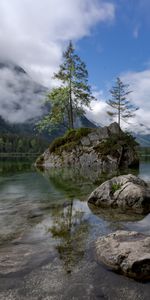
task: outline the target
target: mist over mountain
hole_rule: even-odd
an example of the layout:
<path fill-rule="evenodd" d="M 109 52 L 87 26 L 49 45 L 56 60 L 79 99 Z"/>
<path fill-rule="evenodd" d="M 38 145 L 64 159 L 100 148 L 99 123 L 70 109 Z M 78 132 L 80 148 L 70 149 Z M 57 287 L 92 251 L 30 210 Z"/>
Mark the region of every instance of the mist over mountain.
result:
<path fill-rule="evenodd" d="M 4 121 L 15 124 L 21 123 L 32 122 L 40 116 L 45 112 L 43 101 L 46 95 L 47 89 L 41 85 L 33 81 L 30 77 L 25 71 L 24 69 L 12 62 L 7 61 L 3 62 L 0 62 L 0 115 Z"/>
<path fill-rule="evenodd" d="M 18 65 L 12 62 L 8 61 L 2 62 L 1 60 L 0 65 L 0 125 L 0 133 L 20 134 L 40 136 L 45 138 L 51 140 L 56 136 L 63 134 L 66 129 L 62 125 L 59 130 L 57 130 L 51 134 L 46 133 L 40 134 L 37 132 L 35 124 L 39 121 L 42 116 L 48 113 L 49 108 L 44 102 L 48 89 L 45 87 L 37 83 L 29 76 L 25 70 Z M 86 117 L 82 116 L 76 120 L 76 127 L 97 127 L 93 123 L 89 121 Z"/>
<path fill-rule="evenodd" d="M 12 62 L 8 61 L 0 61 L 0 124 L 0 133 L 6 134 L 8 133 L 13 135 L 14 134 L 43 137 L 50 141 L 57 136 L 63 134 L 66 128 L 62 127 L 51 134 L 46 133 L 40 134 L 37 132 L 35 124 L 38 122 L 43 115 L 47 114 L 48 110 L 47 106 L 44 104 L 44 100 L 48 91 L 47 88 L 35 82 L 22 67 Z M 100 126 L 96 123 L 94 123 L 86 118 L 85 116 L 81 116 L 83 117 L 77 118 L 75 126 L 78 127 L 95 127 Z M 136 134 L 136 138 L 141 146 L 150 147 L 150 135 L 140 134 Z"/>

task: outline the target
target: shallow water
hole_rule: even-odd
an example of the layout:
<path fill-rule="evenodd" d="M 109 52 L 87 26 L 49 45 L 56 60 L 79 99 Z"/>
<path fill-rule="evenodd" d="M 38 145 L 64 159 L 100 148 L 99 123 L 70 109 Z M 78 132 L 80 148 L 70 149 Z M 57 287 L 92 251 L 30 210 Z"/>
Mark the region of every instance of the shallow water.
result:
<path fill-rule="evenodd" d="M 62 299 L 66 300 L 77 299 L 130 299 L 134 300 L 143 299 L 149 299 L 150 291 L 150 283 L 140 283 L 107 270 L 104 266 L 97 264 L 94 254 L 94 243 L 97 237 L 119 229 L 135 230 L 150 234 L 150 214 L 146 217 L 120 214 L 110 211 L 109 212 L 93 210 L 87 203 L 87 197 L 96 186 L 105 179 L 102 175 L 98 178 L 96 173 L 80 172 L 76 170 L 54 170 L 42 172 L 34 168 L 31 163 L 14 161 L 0 161 L 0 300 L 17 299 L 17 300 L 28 299 Z M 140 165 L 139 176 L 144 179 L 150 181 L 150 161 L 143 160 Z"/>

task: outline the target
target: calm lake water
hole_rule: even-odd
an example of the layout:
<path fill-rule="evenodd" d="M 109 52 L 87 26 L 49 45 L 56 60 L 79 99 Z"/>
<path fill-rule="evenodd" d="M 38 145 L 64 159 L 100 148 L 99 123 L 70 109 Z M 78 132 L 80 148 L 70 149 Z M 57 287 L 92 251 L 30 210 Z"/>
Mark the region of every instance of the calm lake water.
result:
<path fill-rule="evenodd" d="M 138 216 L 119 214 L 112 210 L 96 210 L 88 206 L 87 201 L 87 197 L 97 185 L 105 179 L 102 176 L 98 178 L 96 173 L 82 172 L 75 170 L 53 170 L 43 172 L 35 169 L 31 162 L 0 161 L 0 300 L 28 300 L 55 299 L 62 300 L 81 299 L 92 300 L 97 299 L 124 300 L 128 299 L 137 300 L 150 300 L 150 283 L 140 283 L 120 275 L 114 273 L 96 262 L 94 252 L 94 243 L 97 237 L 114 231 L 118 229 L 136 230 L 145 233 L 150 234 L 150 215 L 144 217 Z M 134 172 L 144 179 L 150 182 L 150 159 L 142 158 L 139 171 Z"/>

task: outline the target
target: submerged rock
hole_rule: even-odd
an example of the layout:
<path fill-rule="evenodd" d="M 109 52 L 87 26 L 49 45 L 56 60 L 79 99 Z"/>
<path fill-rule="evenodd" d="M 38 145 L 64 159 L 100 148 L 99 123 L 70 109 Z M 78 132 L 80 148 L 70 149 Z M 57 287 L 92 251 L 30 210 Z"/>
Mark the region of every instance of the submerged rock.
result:
<path fill-rule="evenodd" d="M 106 265 L 111 269 L 115 271 L 120 272 L 127 276 L 134 278 L 138 280 L 150 280 L 150 236 L 147 236 L 140 233 L 135 232 L 121 231 L 116 231 L 116 232 L 100 238 L 96 242 L 96 255 L 98 262 L 102 262 Z"/>
<path fill-rule="evenodd" d="M 132 210 L 137 213 L 141 214 L 150 212 L 150 188 L 147 184 L 147 183 L 142 180 L 134 175 L 128 174 L 129 175 L 124 175 L 112 178 L 113 179 L 108 180 L 100 185 L 99 187 L 92 192 L 88 199 L 88 202 L 93 204 L 99 207 L 104 207 L 102 208 L 109 207 L 116 208 L 118 207 L 124 210 Z"/>
<path fill-rule="evenodd" d="M 74 166 L 79 168 L 83 168 L 88 167 L 94 169 L 94 168 L 99 169 L 100 173 L 105 172 L 115 171 L 122 167 L 138 166 L 139 160 L 136 149 L 136 143 L 133 137 L 129 135 L 124 133 L 120 128 L 117 123 L 112 123 L 110 126 L 102 128 L 91 129 L 89 128 L 82 128 L 70 131 L 63 137 L 58 138 L 52 142 L 47 150 L 37 159 L 36 164 L 38 166 L 43 166 L 47 168 L 63 167 Z"/>

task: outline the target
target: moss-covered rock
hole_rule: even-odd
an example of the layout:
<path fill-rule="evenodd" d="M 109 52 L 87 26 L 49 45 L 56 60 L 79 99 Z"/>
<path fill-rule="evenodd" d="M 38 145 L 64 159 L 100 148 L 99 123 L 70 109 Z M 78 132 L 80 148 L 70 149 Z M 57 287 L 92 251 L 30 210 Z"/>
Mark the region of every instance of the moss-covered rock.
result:
<path fill-rule="evenodd" d="M 99 168 L 102 172 L 106 172 L 118 170 L 119 168 L 123 166 L 127 167 L 131 165 L 138 165 L 138 157 L 136 149 L 137 144 L 132 136 L 123 132 L 120 128 L 116 122 L 107 127 L 93 129 L 87 128 L 83 128 L 70 130 L 62 137 L 57 138 L 51 143 L 49 147 L 41 157 L 37 161 L 37 165 L 43 165 L 47 167 L 67 167 L 73 166 L 82 167 Z"/>
<path fill-rule="evenodd" d="M 74 129 L 67 131 L 67 132 L 63 137 L 59 137 L 57 138 L 50 144 L 49 149 L 50 153 L 60 153 L 64 150 L 69 150 L 70 153 L 70 149 L 72 149 L 77 145 L 79 144 L 81 139 L 86 136 L 94 130 L 90 128 L 80 128 L 78 129 Z"/>

